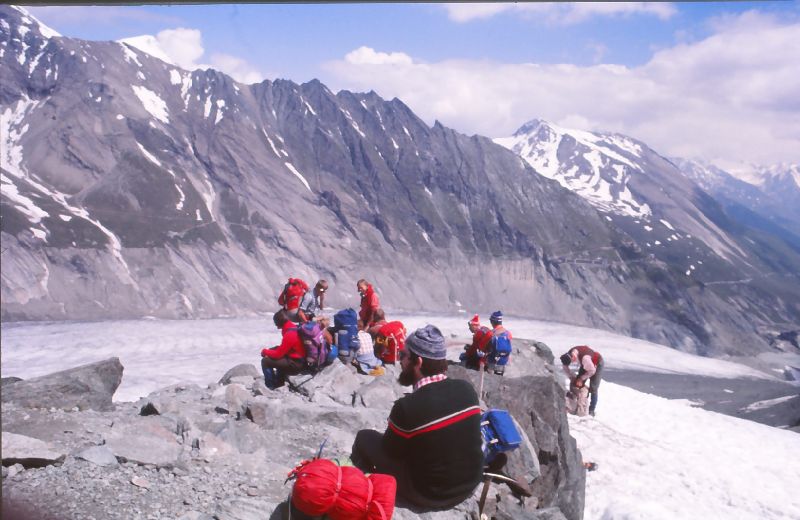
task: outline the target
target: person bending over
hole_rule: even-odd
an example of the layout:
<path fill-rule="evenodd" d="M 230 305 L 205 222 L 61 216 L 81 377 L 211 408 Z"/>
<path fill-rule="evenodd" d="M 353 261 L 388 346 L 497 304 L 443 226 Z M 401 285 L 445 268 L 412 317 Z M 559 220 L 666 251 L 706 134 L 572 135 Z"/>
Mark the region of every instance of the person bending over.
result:
<path fill-rule="evenodd" d="M 602 377 L 602 370 L 604 365 L 603 358 L 599 352 L 593 350 L 587 346 L 576 346 L 571 349 L 560 357 L 563 367 L 564 372 L 570 380 L 572 384 L 578 388 L 582 388 L 588 379 L 590 396 L 589 414 L 594 416 L 598 400 L 598 392 Z M 579 363 L 579 368 L 578 373 L 574 376 L 570 369 L 571 363 Z"/>

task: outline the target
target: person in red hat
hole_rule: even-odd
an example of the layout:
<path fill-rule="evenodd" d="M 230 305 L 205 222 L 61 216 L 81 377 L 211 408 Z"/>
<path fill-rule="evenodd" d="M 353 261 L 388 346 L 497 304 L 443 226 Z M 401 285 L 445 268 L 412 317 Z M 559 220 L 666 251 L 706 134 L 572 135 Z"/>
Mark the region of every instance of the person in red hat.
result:
<path fill-rule="evenodd" d="M 478 370 L 481 361 L 487 354 L 489 350 L 489 345 L 492 335 L 490 329 L 480 324 L 479 314 L 475 314 L 468 323 L 469 330 L 473 334 L 472 343 L 465 346 L 465 352 L 461 354 L 460 358 L 463 362 L 466 368 Z"/>

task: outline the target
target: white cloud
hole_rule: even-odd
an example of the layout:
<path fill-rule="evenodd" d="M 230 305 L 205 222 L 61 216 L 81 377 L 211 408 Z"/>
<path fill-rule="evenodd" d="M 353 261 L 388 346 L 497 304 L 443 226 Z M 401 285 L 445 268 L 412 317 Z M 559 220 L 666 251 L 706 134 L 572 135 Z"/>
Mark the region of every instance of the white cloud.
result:
<path fill-rule="evenodd" d="M 156 39 L 163 52 L 178 66 L 187 69 L 199 68 L 198 61 L 204 54 L 204 49 L 202 45 L 202 36 L 200 31 L 196 29 L 180 28 L 162 30 L 156 35 Z"/>
<path fill-rule="evenodd" d="M 227 74 L 239 82 L 248 84 L 257 83 L 264 79 L 264 75 L 253 65 L 241 58 L 223 53 L 213 53 L 208 59 L 209 63 L 202 63 L 205 52 L 202 41 L 201 30 L 185 28 L 161 30 L 156 36 L 146 35 L 120 40 L 154 56 L 174 64 L 182 68 L 189 70 L 213 68 Z"/>
<path fill-rule="evenodd" d="M 252 65 L 245 60 L 234 56 L 220 53 L 216 53 L 211 55 L 210 59 L 211 67 L 224 72 L 232 77 L 236 80 L 242 83 L 249 84 L 257 83 L 263 81 L 264 75 L 260 72 Z"/>
<path fill-rule="evenodd" d="M 383 65 L 387 64 L 400 65 L 412 65 L 412 59 L 408 54 L 397 52 L 389 53 L 377 52 L 373 49 L 365 46 L 362 46 L 346 55 L 345 60 L 349 63 L 356 65 Z"/>
<path fill-rule="evenodd" d="M 551 24 L 566 25 L 580 23 L 596 16 L 621 16 L 639 14 L 656 16 L 661 19 L 668 19 L 676 13 L 675 7 L 670 3 L 632 2 L 566 2 L 562 3 L 450 3 L 442 6 L 447 12 L 450 19 L 460 23 L 489 18 L 502 13 L 508 13 L 528 19 L 540 21 Z"/>
<path fill-rule="evenodd" d="M 720 31 L 703 40 L 657 51 L 646 65 L 634 68 L 618 65 L 579 66 L 568 64 L 552 65 L 531 63 L 507 64 L 485 61 L 450 60 L 432 63 L 401 59 L 391 64 L 345 59 L 326 64 L 332 86 L 354 90 L 377 90 L 384 98 L 399 97 L 430 124 L 436 119 L 460 131 L 496 137 L 509 135 L 527 120 L 538 117 L 568 126 L 621 132 L 643 140 L 660 153 L 714 160 L 723 158 L 767 163 L 800 160 L 800 23 L 785 23 L 760 15 L 746 14 L 718 26 Z M 405 55 L 401 53 L 384 54 L 368 49 L 359 55 Z"/>

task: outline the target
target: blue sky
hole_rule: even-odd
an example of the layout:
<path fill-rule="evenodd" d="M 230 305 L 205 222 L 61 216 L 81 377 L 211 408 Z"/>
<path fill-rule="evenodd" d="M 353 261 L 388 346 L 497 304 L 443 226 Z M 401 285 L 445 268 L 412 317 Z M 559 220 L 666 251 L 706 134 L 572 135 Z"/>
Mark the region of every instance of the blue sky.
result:
<path fill-rule="evenodd" d="M 644 140 L 660 151 L 718 161 L 800 162 L 800 129 L 791 121 L 800 119 L 792 93 L 800 97 L 800 80 L 791 80 L 794 71 L 800 79 L 800 32 L 800 2 L 707 2 L 699 3 L 555 4 L 281 4 L 41 7 L 28 8 L 33 15 L 65 36 L 94 40 L 114 40 L 146 34 L 157 36 L 174 62 L 186 68 L 213 66 L 246 83 L 283 77 L 301 83 L 317 77 L 333 89 L 374 90 L 385 98 L 400 97 L 430 124 L 436 119 L 462 132 L 496 136 L 508 135 L 530 118 L 540 117 L 567 126 L 618 131 Z M 723 62 L 726 74 L 720 92 L 702 71 L 714 69 Z M 759 125 L 746 132 L 756 143 L 729 129 L 749 122 Z M 758 85 L 786 77 L 779 86 Z M 670 136 L 677 132 L 685 135 L 682 142 Z M 652 105 L 651 118 L 641 113 Z"/>

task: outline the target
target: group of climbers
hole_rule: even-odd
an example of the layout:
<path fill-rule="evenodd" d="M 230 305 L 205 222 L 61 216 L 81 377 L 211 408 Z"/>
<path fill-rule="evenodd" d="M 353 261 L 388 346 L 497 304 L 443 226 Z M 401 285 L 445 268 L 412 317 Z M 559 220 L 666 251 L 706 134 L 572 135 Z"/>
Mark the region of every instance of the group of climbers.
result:
<path fill-rule="evenodd" d="M 396 480 L 396 493 L 419 508 L 444 509 L 454 506 L 470 496 L 487 471 L 494 471 L 487 457 L 484 429 L 486 412 L 482 415 L 478 394 L 468 381 L 447 378 L 447 350 L 444 337 L 438 328 L 428 325 L 409 334 L 401 322 L 387 320 L 376 290 L 365 280 L 359 280 L 356 286 L 361 297 L 359 313 L 350 308 L 336 312 L 331 320 L 322 315 L 328 283 L 320 279 L 312 290 L 300 279 L 290 278 L 278 299 L 282 308 L 273 315 L 275 326 L 281 330 L 281 343 L 276 347 L 262 350 L 262 367 L 267 387 L 274 389 L 284 384 L 286 376 L 314 370 L 337 359 L 355 366 L 360 373 L 376 376 L 385 374 L 384 364 L 400 363 L 398 382 L 414 389 L 393 404 L 385 432 L 362 430 L 357 433 L 351 452 L 352 463 L 365 472 L 391 475 Z M 460 357 L 464 367 L 482 371 L 488 371 L 502 376 L 510 358 L 512 335 L 503 325 L 503 313 L 497 310 L 489 317 L 490 327 L 482 326 L 477 314 L 467 323 L 473 338 Z M 590 413 L 594 415 L 603 364 L 602 356 L 586 346 L 576 346 L 559 358 L 577 396 L 585 396 L 587 381 L 591 395 Z M 571 363 L 578 363 L 580 369 L 574 376 L 570 370 Z"/>
<path fill-rule="evenodd" d="M 356 287 L 361 297 L 359 313 L 350 307 L 334 313 L 333 322 L 322 314 L 328 282 L 321 278 L 310 291 L 307 283 L 299 278 L 289 278 L 278 298 L 281 308 L 273 317 L 276 326 L 281 330 L 282 338 L 278 347 L 262 349 L 262 368 L 267 386 L 274 389 L 284 384 L 286 376 L 298 374 L 304 371 L 313 371 L 337 358 L 356 367 L 360 373 L 376 376 L 385 374 L 384 364 L 395 364 L 405 344 L 406 329 L 401 321 L 388 321 L 377 293 L 369 282 L 363 279 L 357 282 Z"/>
<path fill-rule="evenodd" d="M 512 337 L 511 332 L 503 328 L 503 315 L 501 311 L 496 311 L 490 315 L 491 329 L 481 325 L 479 315 L 475 314 L 468 324 L 469 329 L 473 334 L 472 342 L 464 347 L 465 352 L 460 355 L 460 359 L 465 367 L 477 370 L 481 369 L 490 370 L 497 374 L 502 375 L 509 360 L 512 349 L 511 343 Z"/>

